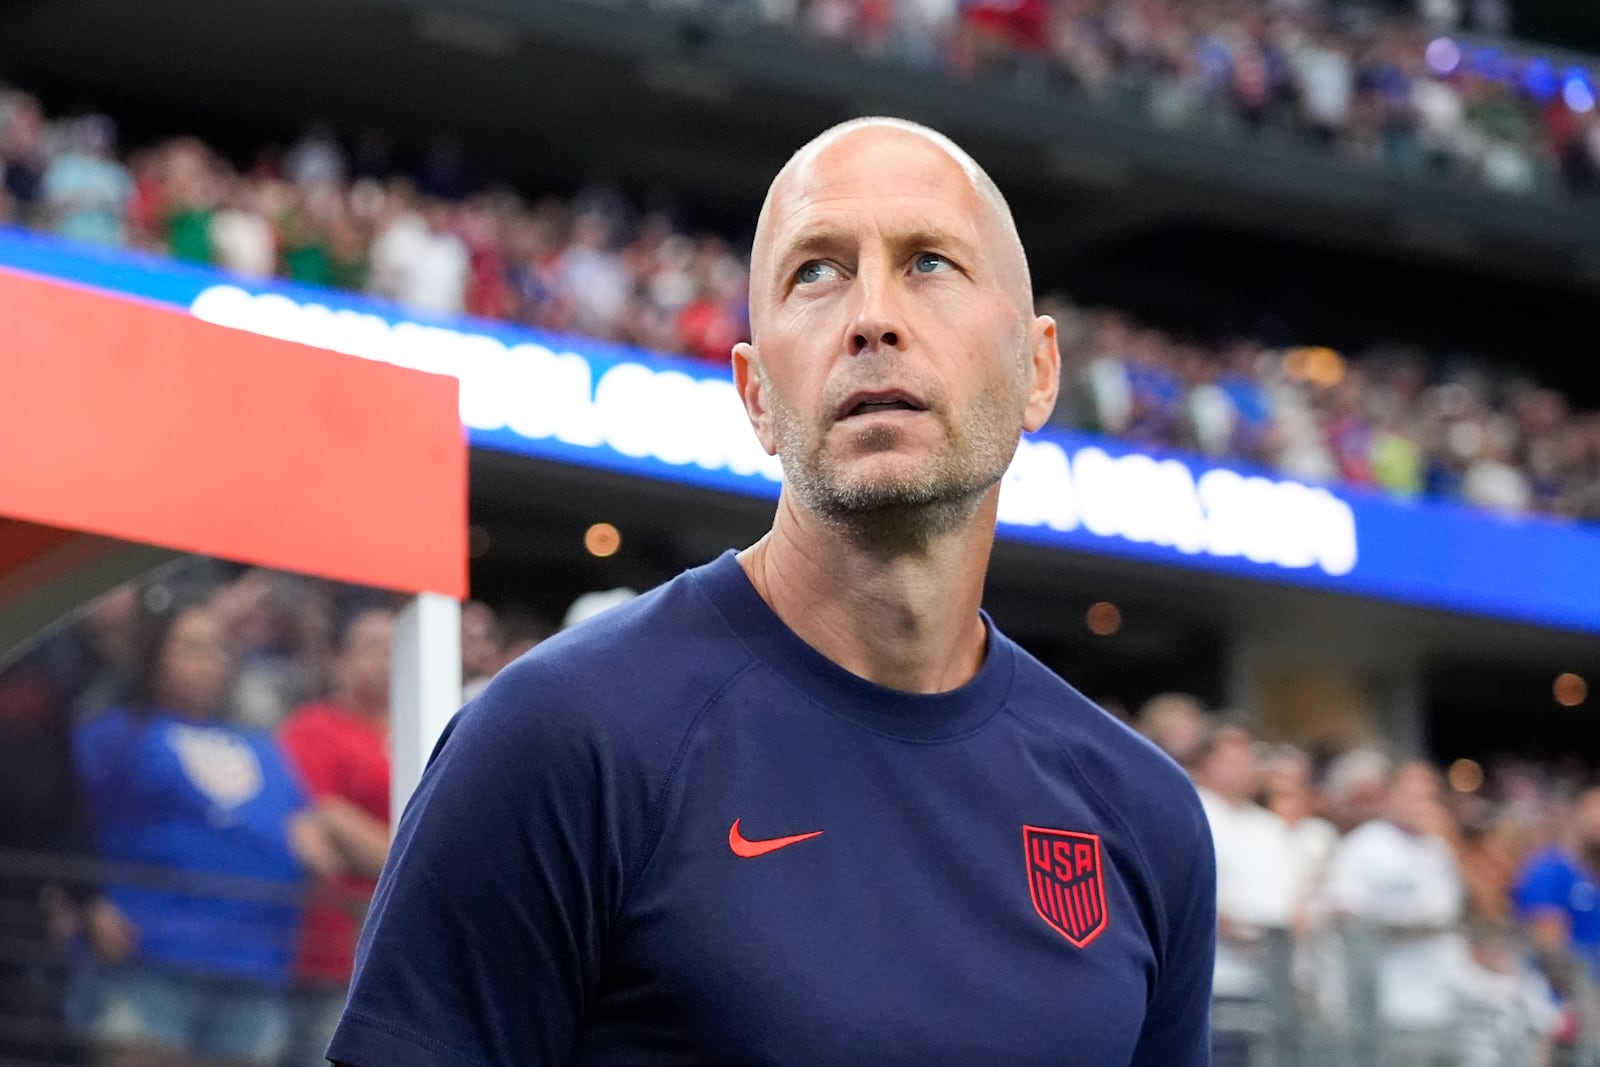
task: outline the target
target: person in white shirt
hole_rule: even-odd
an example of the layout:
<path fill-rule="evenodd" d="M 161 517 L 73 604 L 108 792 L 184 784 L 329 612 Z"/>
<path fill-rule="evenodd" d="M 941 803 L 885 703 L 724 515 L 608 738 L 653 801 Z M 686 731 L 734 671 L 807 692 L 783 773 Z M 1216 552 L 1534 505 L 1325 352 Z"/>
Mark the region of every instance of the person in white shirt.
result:
<path fill-rule="evenodd" d="M 463 311 L 471 263 L 467 246 L 453 231 L 454 208 L 447 202 L 429 199 L 418 202 L 410 188 L 398 185 L 390 190 L 383 223 L 371 250 L 372 273 L 367 287 L 373 294 L 393 299 L 414 309 L 451 315 Z"/>
<path fill-rule="evenodd" d="M 1328 911 L 1350 929 L 1365 923 L 1377 938 L 1374 956 L 1376 1001 L 1386 1063 L 1451 1063 L 1455 1017 L 1455 980 L 1467 963 L 1467 946 L 1457 927 L 1463 915 L 1464 885 L 1453 851 L 1440 832 L 1449 816 L 1443 804 L 1437 771 L 1424 763 L 1401 764 L 1390 780 L 1382 815 L 1355 828 L 1340 844 L 1330 860 L 1326 892 Z M 1350 976 L 1360 978 L 1361 965 L 1351 960 Z M 1352 1026 L 1361 1027 L 1364 1021 L 1352 1017 Z"/>
<path fill-rule="evenodd" d="M 1297 880 L 1295 899 L 1296 927 L 1303 927 L 1307 911 L 1315 905 L 1314 896 L 1319 893 L 1330 857 L 1339 840 L 1338 831 L 1330 821 L 1316 814 L 1316 797 L 1311 760 L 1304 751 L 1293 745 L 1286 744 L 1273 747 L 1262 761 L 1264 806 L 1286 823 L 1295 856 Z"/>
<path fill-rule="evenodd" d="M 1220 719 L 1209 724 L 1194 762 L 1194 779 L 1212 831 L 1217 861 L 1218 905 L 1218 935 L 1213 991 L 1214 1063 L 1219 1066 L 1250 1063 L 1252 1043 L 1266 1038 L 1274 1024 L 1268 997 L 1285 989 L 1288 977 L 1287 937 L 1303 878 L 1288 824 L 1253 800 L 1262 784 L 1252 734 L 1242 726 Z M 1273 953 L 1274 942 L 1284 951 Z"/>

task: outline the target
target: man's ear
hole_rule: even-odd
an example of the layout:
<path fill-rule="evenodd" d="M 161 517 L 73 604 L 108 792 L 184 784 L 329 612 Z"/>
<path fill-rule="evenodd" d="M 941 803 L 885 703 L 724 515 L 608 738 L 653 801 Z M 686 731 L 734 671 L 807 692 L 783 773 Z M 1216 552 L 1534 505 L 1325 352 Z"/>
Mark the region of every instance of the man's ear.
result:
<path fill-rule="evenodd" d="M 1035 431 L 1046 423 L 1056 404 L 1060 381 L 1060 360 L 1056 324 L 1050 316 L 1036 316 L 1030 326 L 1028 338 L 1028 380 L 1029 386 L 1024 415 L 1024 427 L 1029 432 Z"/>
<path fill-rule="evenodd" d="M 741 342 L 732 348 L 732 362 L 734 382 L 746 409 L 748 417 L 760 443 L 768 455 L 776 455 L 776 443 L 773 431 L 771 412 L 759 367 L 759 353 L 751 343 Z"/>

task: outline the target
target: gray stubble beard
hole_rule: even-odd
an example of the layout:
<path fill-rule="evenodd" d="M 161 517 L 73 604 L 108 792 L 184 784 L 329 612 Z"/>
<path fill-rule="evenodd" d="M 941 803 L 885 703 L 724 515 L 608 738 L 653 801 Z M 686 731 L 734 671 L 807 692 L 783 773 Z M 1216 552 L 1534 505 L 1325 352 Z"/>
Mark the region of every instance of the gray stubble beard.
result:
<path fill-rule="evenodd" d="M 923 469 L 901 478 L 851 482 L 842 477 L 825 450 L 826 433 L 814 443 L 808 441 L 802 417 L 779 400 L 768 386 L 776 446 L 784 473 L 785 485 L 803 507 L 854 541 L 926 543 L 969 522 L 986 492 L 1002 478 L 1013 456 L 1022 430 L 1020 419 L 1003 419 L 1007 398 L 999 388 L 983 393 L 973 407 L 969 424 L 980 429 L 970 440 L 958 434 L 944 411 L 933 411 L 944 432 L 944 446 Z M 859 432 L 858 442 L 875 451 L 892 448 L 900 430 L 888 427 L 870 427 Z"/>

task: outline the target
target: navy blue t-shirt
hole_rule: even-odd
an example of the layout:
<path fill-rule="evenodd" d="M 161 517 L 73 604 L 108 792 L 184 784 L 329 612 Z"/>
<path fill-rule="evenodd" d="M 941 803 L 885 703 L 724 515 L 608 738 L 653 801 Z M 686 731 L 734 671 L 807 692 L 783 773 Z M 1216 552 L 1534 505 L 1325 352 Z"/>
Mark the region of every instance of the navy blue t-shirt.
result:
<path fill-rule="evenodd" d="M 989 626 L 986 662 L 967 686 L 944 694 L 918 696 L 877 686 L 842 669 L 805 644 L 772 613 L 731 553 L 543 644 L 503 672 L 451 724 L 404 815 L 360 945 L 349 1004 L 329 1055 L 359 1067 L 555 1064 L 971 1064 L 1193 1067 L 1210 1063 L 1208 1022 L 1215 927 L 1215 876 L 1210 834 L 1193 788 L 1175 765 Z"/>

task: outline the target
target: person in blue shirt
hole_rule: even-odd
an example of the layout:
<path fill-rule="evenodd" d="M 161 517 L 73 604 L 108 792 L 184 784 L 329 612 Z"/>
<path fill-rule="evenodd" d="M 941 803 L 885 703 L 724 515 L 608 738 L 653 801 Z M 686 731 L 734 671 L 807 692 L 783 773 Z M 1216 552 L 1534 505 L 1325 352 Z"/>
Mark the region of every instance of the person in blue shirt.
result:
<path fill-rule="evenodd" d="M 751 267 L 751 342 L 733 349 L 735 382 L 760 443 L 782 460 L 786 477 L 769 534 L 549 640 L 500 673 L 450 725 L 403 816 L 358 951 L 351 995 L 328 1057 L 354 1067 L 503 1067 L 552 1064 L 917 1064 L 1191 1067 L 1207 1064 L 1216 895 L 1211 836 L 1193 788 L 1178 767 L 1007 639 L 979 609 L 1003 476 L 1023 432 L 1043 425 L 1056 398 L 1059 370 L 1055 322 L 1034 312 L 1026 260 L 1004 199 L 974 160 L 939 133 L 900 120 L 868 119 L 837 126 L 802 149 L 775 179 L 757 226 Z"/>
<path fill-rule="evenodd" d="M 1541 963 L 1557 992 L 1567 994 L 1574 988 L 1574 965 L 1584 968 L 1589 982 L 1600 981 L 1600 785 L 1582 792 L 1571 814 L 1567 841 L 1554 844 L 1530 856 L 1517 880 L 1513 897 L 1520 917 L 1528 924 Z"/>
<path fill-rule="evenodd" d="M 69 125 L 67 147 L 50 165 L 43 178 L 43 196 L 53 230 L 62 236 L 107 245 L 127 244 L 127 215 L 134 193 L 134 182 L 128 171 L 114 158 L 115 128 L 107 117 L 92 114 Z"/>
<path fill-rule="evenodd" d="M 274 1067 L 287 1033 L 284 998 L 301 912 L 300 898 L 307 869 L 332 870 L 338 864 L 336 847 L 307 810 L 301 786 L 268 733 L 235 727 L 218 718 L 234 674 L 234 660 L 221 619 L 208 605 L 181 601 L 148 616 L 127 706 L 108 709 L 77 727 L 73 751 L 105 869 L 106 904 L 86 917 L 98 963 L 81 984 L 77 1008 L 96 1062 L 103 1067 L 215 1067 L 219 1064 Z"/>

